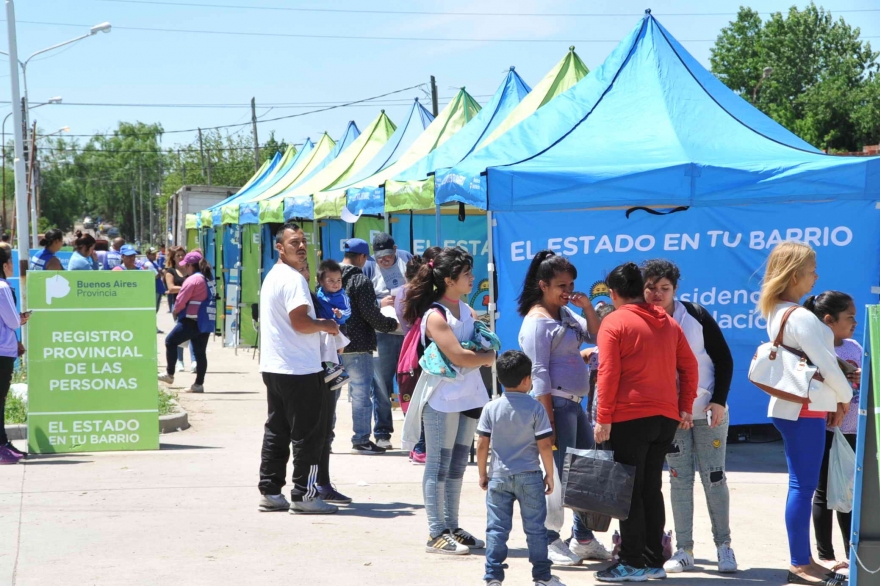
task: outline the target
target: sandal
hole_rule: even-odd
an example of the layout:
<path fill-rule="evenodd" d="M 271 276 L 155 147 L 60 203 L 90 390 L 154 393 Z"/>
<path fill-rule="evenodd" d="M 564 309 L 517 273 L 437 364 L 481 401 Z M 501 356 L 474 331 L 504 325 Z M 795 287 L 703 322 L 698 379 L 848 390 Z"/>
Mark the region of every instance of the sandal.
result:
<path fill-rule="evenodd" d="M 823 580 L 813 581 L 808 580 L 790 571 L 788 571 L 787 584 L 793 584 L 811 586 L 840 586 L 844 583 L 839 580 L 835 579 L 830 576 Z"/>

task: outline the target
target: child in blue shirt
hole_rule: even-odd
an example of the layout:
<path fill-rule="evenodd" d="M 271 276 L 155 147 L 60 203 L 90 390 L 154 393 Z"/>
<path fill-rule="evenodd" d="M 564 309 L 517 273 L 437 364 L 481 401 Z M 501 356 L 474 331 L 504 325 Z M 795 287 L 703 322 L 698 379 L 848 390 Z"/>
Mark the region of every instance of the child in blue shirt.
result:
<path fill-rule="evenodd" d="M 349 298 L 342 287 L 342 270 L 340 265 L 332 259 L 327 259 L 320 264 L 317 276 L 318 285 L 317 292 L 318 305 L 316 311 L 318 317 L 324 319 L 333 319 L 342 327 L 351 315 L 351 307 Z"/>
<path fill-rule="evenodd" d="M 498 379 L 506 389 L 504 394 L 484 407 L 477 428 L 478 436 L 477 453 L 480 487 L 487 491 L 487 519 L 486 572 L 484 578 L 486 586 L 501 586 L 504 576 L 505 561 L 508 553 L 507 542 L 513 521 L 513 503 L 518 501 L 532 566 L 532 577 L 536 586 L 564 586 L 557 577 L 550 574 L 551 563 L 548 557 L 548 541 L 545 523 L 547 510 L 545 496 L 554 490 L 553 465 L 553 430 L 545 408 L 528 394 L 532 386 L 532 362 L 524 353 L 517 351 L 506 351 L 498 358 L 496 364 Z M 487 465 L 491 449 L 491 474 L 487 474 Z M 541 473 L 541 461 L 547 474 Z"/>

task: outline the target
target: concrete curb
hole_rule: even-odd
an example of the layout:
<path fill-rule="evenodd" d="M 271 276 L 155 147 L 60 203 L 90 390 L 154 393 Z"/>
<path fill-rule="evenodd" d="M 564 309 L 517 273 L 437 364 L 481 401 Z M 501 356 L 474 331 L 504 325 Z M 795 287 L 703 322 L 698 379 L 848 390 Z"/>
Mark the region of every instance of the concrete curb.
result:
<path fill-rule="evenodd" d="M 159 418 L 160 434 L 165 434 L 188 429 L 190 425 L 188 422 L 188 412 L 181 410 L 179 412 L 161 416 Z M 27 440 L 27 424 L 11 424 L 5 426 L 6 433 L 10 441 L 15 440 Z"/>

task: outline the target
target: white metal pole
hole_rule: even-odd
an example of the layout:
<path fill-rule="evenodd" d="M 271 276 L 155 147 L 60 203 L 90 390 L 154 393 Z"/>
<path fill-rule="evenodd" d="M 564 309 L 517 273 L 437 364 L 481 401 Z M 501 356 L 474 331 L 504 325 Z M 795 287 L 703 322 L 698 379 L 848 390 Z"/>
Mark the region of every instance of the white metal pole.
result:
<path fill-rule="evenodd" d="M 31 176 L 32 180 L 31 184 L 26 184 L 29 190 L 28 194 L 31 204 L 30 208 L 31 226 L 31 248 L 37 248 L 39 244 L 38 239 L 38 224 L 36 200 L 36 187 L 35 189 L 36 177 L 33 167 L 36 151 L 36 126 L 31 131 L 33 135 L 29 152 L 29 156 L 28 165 L 31 169 Z M 25 116 L 27 116 L 27 110 L 25 110 Z"/>
<path fill-rule="evenodd" d="M 494 244 L 493 233 L 493 216 L 492 212 L 487 210 L 487 225 L 488 231 L 487 235 L 488 253 L 488 263 L 489 317 L 491 331 L 496 332 L 496 327 L 495 268 L 493 248 Z M 497 374 L 495 362 L 492 365 L 492 397 L 497 396 Z"/>
<path fill-rule="evenodd" d="M 24 270 L 29 259 L 29 249 L 27 200 L 23 146 L 24 137 L 22 131 L 22 112 L 18 106 L 21 102 L 19 86 L 19 78 L 14 4 L 13 0 L 6 0 L 7 31 L 9 51 L 11 98 L 13 117 L 15 197 L 16 207 L 19 257 L 21 280 L 20 294 L 22 311 L 27 309 L 27 297 Z M 26 328 L 22 332 L 24 342 Z"/>

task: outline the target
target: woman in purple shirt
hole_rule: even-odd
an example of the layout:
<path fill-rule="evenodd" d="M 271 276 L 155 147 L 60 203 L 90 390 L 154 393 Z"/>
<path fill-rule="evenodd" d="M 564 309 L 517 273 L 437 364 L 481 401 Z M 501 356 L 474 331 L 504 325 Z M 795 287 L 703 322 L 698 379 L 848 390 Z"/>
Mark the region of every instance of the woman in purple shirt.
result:
<path fill-rule="evenodd" d="M 19 327 L 27 322 L 29 316 L 18 313 L 14 292 L 5 279 L 13 274 L 13 267 L 11 249 L 0 247 L 0 266 L 2 266 L 2 276 L 0 276 L 0 412 L 5 412 L 6 399 L 10 386 L 15 362 L 20 354 L 19 349 L 23 349 L 19 343 L 16 332 Z M 4 426 L 0 426 L 0 464 L 15 464 L 25 455 L 9 442 Z"/>

